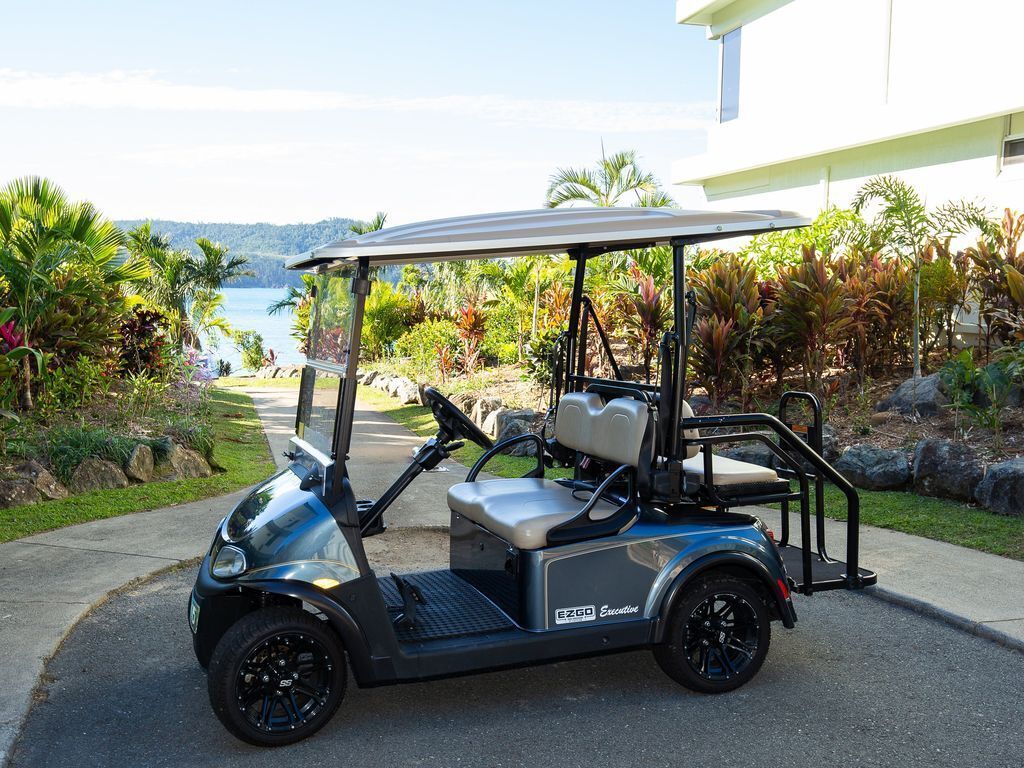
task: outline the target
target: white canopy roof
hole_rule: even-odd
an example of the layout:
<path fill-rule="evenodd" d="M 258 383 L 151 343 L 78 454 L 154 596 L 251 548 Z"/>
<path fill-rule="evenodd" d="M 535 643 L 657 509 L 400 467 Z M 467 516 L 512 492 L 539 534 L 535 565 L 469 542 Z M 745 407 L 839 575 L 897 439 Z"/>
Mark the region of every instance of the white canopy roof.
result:
<path fill-rule="evenodd" d="M 623 249 L 669 243 L 673 239 L 711 240 L 805 226 L 811 221 L 790 211 L 750 211 L 728 212 L 684 210 L 666 208 L 562 208 L 474 215 L 394 226 L 325 245 L 288 260 L 287 268 L 302 269 L 339 262 L 353 262 L 362 257 L 368 258 L 371 264 L 405 263 L 563 253 L 581 245 L 606 249 Z"/>

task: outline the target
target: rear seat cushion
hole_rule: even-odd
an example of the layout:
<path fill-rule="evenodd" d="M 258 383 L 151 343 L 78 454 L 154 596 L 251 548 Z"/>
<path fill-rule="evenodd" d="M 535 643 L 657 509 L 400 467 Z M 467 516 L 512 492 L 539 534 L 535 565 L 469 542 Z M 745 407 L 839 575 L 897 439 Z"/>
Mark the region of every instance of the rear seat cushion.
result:
<path fill-rule="evenodd" d="M 449 508 L 497 535 L 517 548 L 527 550 L 547 547 L 547 532 L 578 514 L 587 502 L 589 494 L 579 493 L 580 499 L 574 498 L 571 489 L 549 480 L 530 478 L 498 479 L 458 484 L 450 487 L 447 497 Z M 617 505 L 601 500 L 595 505 L 590 514 L 592 520 L 602 520 L 614 514 L 618 509 Z"/>
<path fill-rule="evenodd" d="M 681 402 L 680 416 L 682 419 L 693 418 L 695 415 L 690 405 L 685 401 Z M 699 431 L 696 429 L 685 429 L 682 434 L 686 440 L 695 440 L 699 438 Z M 686 458 L 689 459 L 697 455 L 700 450 L 700 445 L 687 445 L 686 450 Z"/>
<path fill-rule="evenodd" d="M 740 461 L 712 453 L 712 467 L 713 477 L 711 484 L 715 486 L 722 486 L 746 484 L 769 483 L 775 483 L 780 479 L 774 470 L 754 464 Z M 704 456 L 701 452 L 683 461 L 684 472 L 701 477 L 704 483 Z"/>
<path fill-rule="evenodd" d="M 637 467 L 644 436 L 649 420 L 649 412 L 646 406 L 638 401 L 628 398 L 613 398 L 605 404 L 600 395 L 593 393 L 569 393 L 561 397 L 558 406 L 555 424 L 555 437 L 560 444 L 588 455 L 608 461 Z"/>

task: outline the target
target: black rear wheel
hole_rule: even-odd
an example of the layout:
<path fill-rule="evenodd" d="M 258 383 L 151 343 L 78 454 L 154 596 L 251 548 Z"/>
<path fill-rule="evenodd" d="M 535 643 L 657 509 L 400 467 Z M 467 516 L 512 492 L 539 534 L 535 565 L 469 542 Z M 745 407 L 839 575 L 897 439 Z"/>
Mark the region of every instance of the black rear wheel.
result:
<path fill-rule="evenodd" d="M 216 715 L 230 732 L 242 741 L 263 746 L 279 746 L 296 742 L 313 734 L 327 722 L 339 706 L 345 692 L 347 673 L 343 649 L 338 638 L 324 622 L 298 608 L 274 607 L 248 614 L 228 630 L 218 644 L 210 660 L 208 682 L 210 701 Z"/>
<path fill-rule="evenodd" d="M 770 642 L 770 616 L 761 596 L 755 588 L 746 581 L 731 576 L 711 576 L 686 587 L 673 606 L 664 642 L 654 649 L 655 657 L 664 672 L 685 687 L 704 693 L 720 693 L 736 689 L 751 679 L 759 670 L 767 654 Z"/>

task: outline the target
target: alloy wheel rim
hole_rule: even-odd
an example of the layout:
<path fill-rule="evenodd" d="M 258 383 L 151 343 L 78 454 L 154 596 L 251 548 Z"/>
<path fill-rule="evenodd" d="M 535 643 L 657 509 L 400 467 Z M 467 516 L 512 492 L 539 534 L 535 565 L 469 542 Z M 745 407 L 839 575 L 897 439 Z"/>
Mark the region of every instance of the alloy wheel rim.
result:
<path fill-rule="evenodd" d="M 684 632 L 683 645 L 687 662 L 696 673 L 706 680 L 719 682 L 730 680 L 743 672 L 753 661 L 757 653 L 759 623 L 753 606 L 742 596 L 730 593 L 719 593 L 707 597 L 694 608 L 687 622 Z"/>
<path fill-rule="evenodd" d="M 271 733 L 289 732 L 310 724 L 324 711 L 331 693 L 330 684 L 333 666 L 326 648 L 317 640 L 301 632 L 277 634 L 261 642 L 250 651 L 240 666 L 236 681 L 236 699 L 239 709 L 249 724 L 261 731 Z"/>

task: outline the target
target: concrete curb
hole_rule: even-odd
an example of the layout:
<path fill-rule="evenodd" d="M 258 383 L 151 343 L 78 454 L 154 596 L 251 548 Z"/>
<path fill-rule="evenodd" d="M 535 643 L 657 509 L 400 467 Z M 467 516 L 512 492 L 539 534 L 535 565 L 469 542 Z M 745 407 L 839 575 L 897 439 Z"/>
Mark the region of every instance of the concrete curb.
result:
<path fill-rule="evenodd" d="M 1024 654 L 1024 641 L 994 628 L 983 622 L 973 621 L 937 606 L 925 600 L 917 598 L 877 585 L 864 588 L 863 593 L 876 599 L 905 608 L 916 613 L 936 619 L 962 631 L 1002 646 L 1008 649 Z"/>

